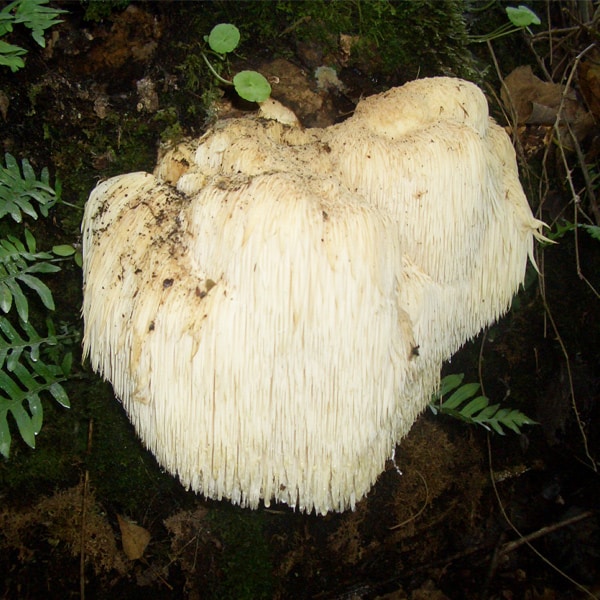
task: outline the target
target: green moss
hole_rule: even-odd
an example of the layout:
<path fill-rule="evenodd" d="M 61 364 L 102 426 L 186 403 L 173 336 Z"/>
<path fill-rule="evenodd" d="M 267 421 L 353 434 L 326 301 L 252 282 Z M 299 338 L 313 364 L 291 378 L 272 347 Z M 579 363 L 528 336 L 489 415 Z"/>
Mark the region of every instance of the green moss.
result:
<path fill-rule="evenodd" d="M 147 115 L 134 114 L 125 117 L 112 112 L 103 120 L 85 125 L 76 133 L 50 126 L 46 128 L 52 155 L 52 161 L 63 187 L 63 198 L 70 203 L 83 208 L 91 191 L 100 177 L 104 178 L 120 174 L 142 170 L 151 172 L 156 162 L 158 138 L 165 124 L 159 121 L 148 120 Z M 57 209 L 64 230 L 78 234 L 82 213 L 74 209 L 59 205 Z"/>
<path fill-rule="evenodd" d="M 449 74 L 472 78 L 474 74 L 469 52 L 467 29 L 464 16 L 466 9 L 465 0 L 414 0 L 410 2 L 385 0 L 350 0 L 342 2 L 327 0 L 281 0 L 275 3 L 251 2 L 236 3 L 238 14 L 236 23 L 242 32 L 242 53 L 245 44 L 264 45 L 270 49 L 285 37 L 320 45 L 325 53 L 338 51 L 339 33 L 357 37 L 353 60 L 357 64 L 372 63 L 373 71 L 383 75 L 402 74 L 403 80 L 432 75 Z M 234 7 L 230 7 L 228 17 L 235 20 Z"/>
<path fill-rule="evenodd" d="M 36 450 L 32 449 L 25 445 L 18 435 L 13 436 L 10 459 L 0 462 L 0 486 L 10 499 L 23 506 L 36 501 L 40 494 L 49 494 L 57 487 L 67 487 L 76 483 L 81 475 L 78 468 L 80 451 L 85 448 L 84 438 L 77 422 L 73 420 L 73 412 L 55 405 L 51 402 L 44 402 L 44 423 L 41 431 L 36 440 Z M 72 385 L 68 384 L 64 386 L 71 395 Z"/>
<path fill-rule="evenodd" d="M 85 458 L 85 463 L 90 475 L 90 481 L 99 496 L 126 513 L 132 515 L 144 515 L 150 503 L 160 495 L 185 494 L 184 490 L 176 480 L 162 471 L 151 454 L 145 450 L 128 419 L 122 406 L 114 397 L 111 386 L 98 380 L 86 387 L 80 399 L 81 403 L 77 416 L 80 422 L 87 424 L 92 423 L 92 443 L 90 452 Z"/>
<path fill-rule="evenodd" d="M 214 531 L 222 539 L 223 549 L 221 569 L 222 573 L 218 589 L 213 596 L 222 600 L 255 600 L 273 598 L 272 566 L 269 548 L 264 532 L 264 514 L 259 511 L 251 511 L 227 505 L 219 505 L 218 509 L 210 511 L 208 518 Z"/>
<path fill-rule="evenodd" d="M 47 425 L 42 431 L 36 450 L 28 449 L 16 435 L 11 448 L 12 452 L 10 460 L 3 460 L 0 466 L 0 485 L 7 495 L 9 499 L 13 498 L 20 505 L 25 505 L 33 501 L 41 494 L 51 493 L 55 487 L 69 486 L 77 482 L 77 474 L 73 469 L 68 457 L 60 448 L 48 447 Z"/>
<path fill-rule="evenodd" d="M 218 83 L 201 59 L 201 51 L 205 46 L 204 37 L 219 22 L 234 23 L 242 33 L 238 56 L 250 64 L 261 57 L 292 56 L 298 44 L 313 48 L 326 65 L 340 55 L 340 34 L 352 35 L 355 41 L 349 66 L 366 74 L 384 88 L 420 77 L 439 75 L 455 75 L 476 81 L 480 78 L 472 60 L 464 16 L 466 9 L 465 0 L 413 0 L 409 2 L 386 0 L 350 0 L 344 1 L 318 0 L 280 0 L 272 2 L 250 0 L 237 2 L 211 2 L 211 11 L 191 11 L 186 31 L 171 48 L 175 62 L 174 69 L 181 74 L 182 88 L 196 98 L 195 102 L 183 99 L 179 113 L 186 118 L 197 116 L 199 107 L 206 114 L 220 91 Z M 223 68 L 225 76 L 230 76 L 226 63 Z"/>
<path fill-rule="evenodd" d="M 0 485 L 12 500 L 22 504 L 33 502 L 41 494 L 50 494 L 57 487 L 67 487 L 78 482 L 87 469 L 91 484 L 102 499 L 118 510 L 142 518 L 152 501 L 158 504 L 160 497 L 177 498 L 176 503 L 182 503 L 188 495 L 176 480 L 162 472 L 152 455 L 143 448 L 120 403 L 115 399 L 111 387 L 93 375 L 81 373 L 66 385 L 71 401 L 71 410 L 62 409 L 49 403 L 45 404 L 45 421 L 35 450 L 31 450 L 15 436 L 13 452 L 10 460 L 0 463 Z M 161 509 L 155 506 L 157 513 Z"/>
<path fill-rule="evenodd" d="M 85 7 L 84 19 L 88 21 L 100 21 L 111 16 L 112 12 L 124 10 L 131 2 L 129 0 L 83 0 L 82 3 Z"/>

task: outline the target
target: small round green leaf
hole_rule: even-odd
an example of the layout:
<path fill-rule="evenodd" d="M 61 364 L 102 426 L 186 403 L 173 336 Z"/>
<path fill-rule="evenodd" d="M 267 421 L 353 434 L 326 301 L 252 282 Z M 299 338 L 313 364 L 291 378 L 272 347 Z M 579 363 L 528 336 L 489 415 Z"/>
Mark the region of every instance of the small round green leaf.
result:
<path fill-rule="evenodd" d="M 233 51 L 238 46 L 240 39 L 240 33 L 237 27 L 231 24 L 217 24 L 212 30 L 209 35 L 208 40 L 209 45 L 212 50 L 220 54 L 225 54 Z"/>
<path fill-rule="evenodd" d="M 52 251 L 55 255 L 62 257 L 67 257 L 71 256 L 75 254 L 76 250 L 72 245 L 64 244 L 66 245 L 57 245 L 53 246 Z"/>
<path fill-rule="evenodd" d="M 271 87 L 266 78 L 256 71 L 241 71 L 234 76 L 233 81 L 236 90 L 240 97 L 251 102 L 262 102 L 269 98 L 271 91 Z"/>
<path fill-rule="evenodd" d="M 517 8 L 513 7 L 506 7 L 506 13 L 512 24 L 518 27 L 527 27 L 531 25 L 538 25 L 542 22 L 537 15 L 530 9 L 526 6 L 520 4 Z"/>

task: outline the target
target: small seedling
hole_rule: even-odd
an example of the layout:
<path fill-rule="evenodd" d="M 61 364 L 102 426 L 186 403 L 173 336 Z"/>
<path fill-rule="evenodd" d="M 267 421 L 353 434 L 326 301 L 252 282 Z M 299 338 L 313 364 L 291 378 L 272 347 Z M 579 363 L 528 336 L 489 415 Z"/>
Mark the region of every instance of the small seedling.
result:
<path fill-rule="evenodd" d="M 530 9 L 526 6 L 520 5 L 517 7 L 505 7 L 506 14 L 510 22 L 503 25 L 494 31 L 488 34 L 479 36 L 474 36 L 470 37 L 470 41 L 475 42 L 486 42 L 515 33 L 524 29 L 531 33 L 529 26 L 534 25 L 540 25 L 542 20 Z"/>
<path fill-rule="evenodd" d="M 509 19 L 514 26 L 518 28 L 527 28 L 531 25 L 540 25 L 541 21 L 537 15 L 530 9 L 526 6 L 520 4 L 517 8 L 513 7 L 506 7 L 506 12 Z"/>
<path fill-rule="evenodd" d="M 202 57 L 210 70 L 217 80 L 226 85 L 232 85 L 240 97 L 251 102 L 262 102 L 268 99 L 271 93 L 271 86 L 264 76 L 255 71 L 245 70 L 236 74 L 231 81 L 224 78 L 217 72 L 207 57 L 206 53 L 202 52 Z M 213 53 L 221 60 L 225 60 L 227 54 L 233 52 L 238 46 L 240 39 L 240 32 L 233 24 L 217 24 L 205 39 Z"/>

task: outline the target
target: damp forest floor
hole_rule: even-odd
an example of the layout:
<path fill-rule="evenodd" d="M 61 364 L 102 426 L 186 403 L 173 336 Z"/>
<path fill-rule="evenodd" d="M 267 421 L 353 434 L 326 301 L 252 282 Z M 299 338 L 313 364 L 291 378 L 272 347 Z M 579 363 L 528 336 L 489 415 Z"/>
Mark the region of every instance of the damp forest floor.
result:
<path fill-rule="evenodd" d="M 0 461 L 0 597 L 10 599 L 66 598 L 315 599 L 543 599 L 600 598 L 600 241 L 569 222 L 598 226 L 600 80 L 597 2 L 533 2 L 543 22 L 540 33 L 519 32 L 490 43 L 470 43 L 468 27 L 487 33 L 506 20 L 503 2 L 483 4 L 455 2 L 134 2 L 116 1 L 51 3 L 68 11 L 46 35 L 46 49 L 35 45 L 27 31 L 14 31 L 10 41 L 28 49 L 26 67 L 17 73 L 0 70 L 0 138 L 4 152 L 30 160 L 37 173 L 46 165 L 62 185 L 62 200 L 47 219 L 29 223 L 40 247 L 79 242 L 81 210 L 91 189 L 102 178 L 137 170 L 152 171 L 161 145 L 203 133 L 215 118 L 255 110 L 217 87 L 198 54 L 203 36 L 218 22 L 235 22 L 243 32 L 242 48 L 224 69 L 256 68 L 270 78 L 274 96 L 295 110 L 305 126 L 323 126 L 347 118 L 359 98 L 424 75 L 449 74 L 473 79 L 486 91 L 492 112 L 515 139 L 525 189 L 535 213 L 547 222 L 558 243 L 536 248 L 539 274 L 532 268 L 508 315 L 462 349 L 443 370 L 482 383 L 488 398 L 527 413 L 537 424 L 503 436 L 427 411 L 416 423 L 369 494 L 352 512 L 316 517 L 278 506 L 250 511 L 187 493 L 144 449 L 107 383 L 102 382 L 78 356 L 66 387 L 72 404 L 69 411 L 48 401 L 44 406 L 44 424 L 34 451 L 14 436 L 10 459 Z M 539 83 L 530 73 L 514 94 L 528 107 L 549 109 L 553 118 L 538 119 L 526 114 L 510 127 L 510 113 L 501 102 L 501 79 L 518 67 L 530 66 L 552 98 L 526 95 Z M 80 327 L 81 273 L 75 265 L 45 279 L 56 297 L 55 318 Z M 340 80 L 316 81 L 315 68 L 333 65 Z M 572 115 L 561 121 L 567 99 Z M 400 39 L 388 37 L 406 23 Z"/>

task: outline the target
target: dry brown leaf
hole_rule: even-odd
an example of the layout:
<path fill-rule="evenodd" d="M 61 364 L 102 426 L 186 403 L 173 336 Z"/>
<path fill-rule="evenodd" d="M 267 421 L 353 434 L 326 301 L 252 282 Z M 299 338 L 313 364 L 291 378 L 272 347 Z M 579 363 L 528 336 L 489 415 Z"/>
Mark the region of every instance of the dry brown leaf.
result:
<path fill-rule="evenodd" d="M 565 149 L 572 150 L 575 146 L 572 135 L 580 142 L 587 136 L 594 124 L 594 117 L 583 105 L 573 89 L 567 90 L 566 95 L 564 86 L 550 82 L 545 82 L 534 75 L 530 65 L 515 68 L 506 78 L 501 93 L 503 103 L 510 110 L 514 110 L 518 124 L 554 126 L 560 109 L 560 120 L 559 124 L 560 142 Z"/>
<path fill-rule="evenodd" d="M 560 85 L 543 81 L 533 74 L 531 66 L 527 65 L 515 68 L 505 79 L 506 90 L 503 86 L 501 93 L 502 100 L 506 107 L 514 107 L 519 123 L 553 124 L 561 101 L 564 88 Z"/>
<path fill-rule="evenodd" d="M 131 522 L 125 518 L 117 515 L 119 525 L 121 533 L 123 549 L 128 559 L 135 560 L 141 558 L 150 540 L 151 536 L 149 532 L 144 528 Z"/>
<path fill-rule="evenodd" d="M 578 71 L 578 76 L 581 92 L 590 110 L 596 117 L 600 117 L 600 52 L 597 52 L 595 56 L 580 63 Z"/>

